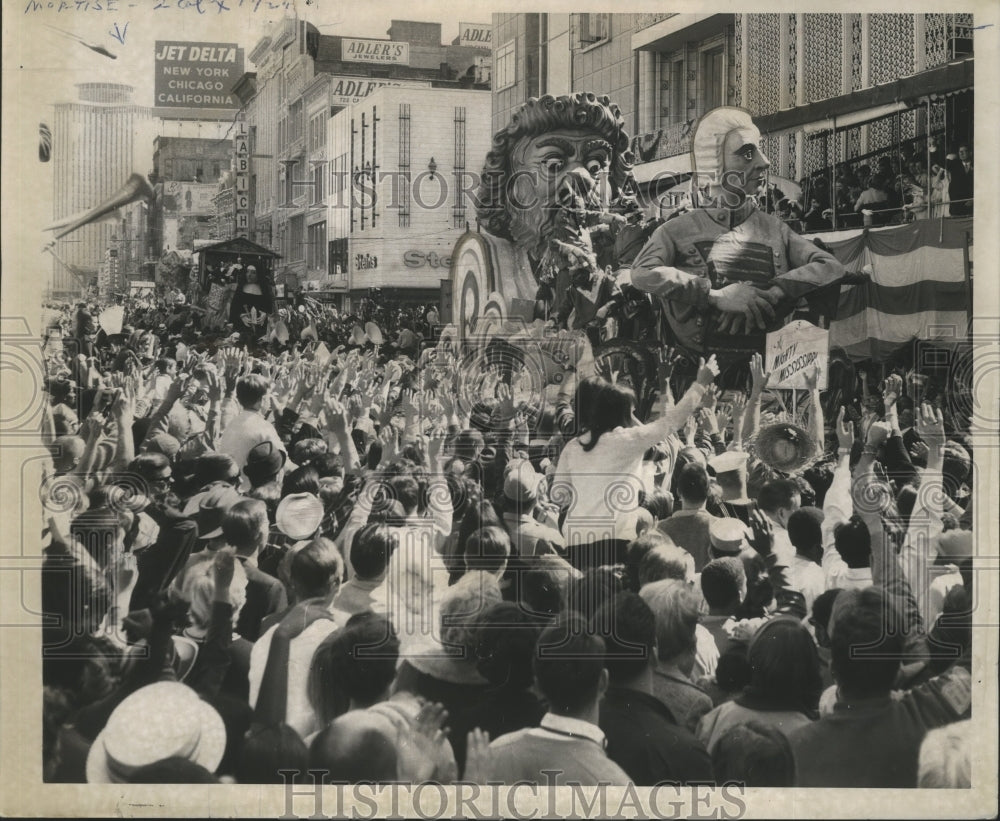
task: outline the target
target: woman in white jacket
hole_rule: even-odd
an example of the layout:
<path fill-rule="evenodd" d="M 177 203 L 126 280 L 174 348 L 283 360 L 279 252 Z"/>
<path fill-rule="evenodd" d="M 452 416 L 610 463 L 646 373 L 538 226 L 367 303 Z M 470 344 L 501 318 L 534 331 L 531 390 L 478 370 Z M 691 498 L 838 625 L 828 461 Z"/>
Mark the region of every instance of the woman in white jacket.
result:
<path fill-rule="evenodd" d="M 634 415 L 635 397 L 631 390 L 611 383 L 581 385 L 581 392 L 590 397 L 585 408 L 578 406 L 583 432 L 566 445 L 559 456 L 550 497 L 567 512 L 561 528 L 567 544 L 567 559 L 580 570 L 623 562 L 626 541 L 614 538 L 616 519 L 632 512 L 640 504 L 640 491 L 651 491 L 643 481 L 642 458 L 648 449 L 678 430 L 697 409 L 707 388 L 719 373 L 714 354 L 707 362 L 701 360 L 695 382 L 676 405 L 665 399 L 657 419 L 641 425 Z"/>

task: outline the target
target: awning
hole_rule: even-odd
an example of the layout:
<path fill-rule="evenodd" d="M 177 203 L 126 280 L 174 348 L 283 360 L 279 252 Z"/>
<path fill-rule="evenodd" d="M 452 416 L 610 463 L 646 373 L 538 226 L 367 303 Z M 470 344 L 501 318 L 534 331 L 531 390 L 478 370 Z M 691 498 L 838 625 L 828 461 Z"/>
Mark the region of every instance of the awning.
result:
<path fill-rule="evenodd" d="M 929 70 L 882 85 L 766 115 L 753 118 L 762 134 L 772 134 L 801 128 L 807 125 L 837 118 L 847 117 L 851 116 L 854 125 L 858 124 L 857 115 L 870 109 L 877 109 L 901 102 L 913 102 L 932 95 L 943 95 L 974 87 L 974 57 L 960 61 L 944 64 Z"/>

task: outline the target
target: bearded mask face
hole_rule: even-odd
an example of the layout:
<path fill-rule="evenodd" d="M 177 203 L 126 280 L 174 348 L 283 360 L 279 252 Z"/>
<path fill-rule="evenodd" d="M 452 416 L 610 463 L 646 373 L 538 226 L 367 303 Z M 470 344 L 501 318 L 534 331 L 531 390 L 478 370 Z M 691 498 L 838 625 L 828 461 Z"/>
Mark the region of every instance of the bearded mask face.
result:
<path fill-rule="evenodd" d="M 557 219 L 562 214 L 570 214 L 581 220 L 589 212 L 601 211 L 598 183 L 602 175 L 607 173 L 612 155 L 612 147 L 599 133 L 585 129 L 560 129 L 519 140 L 511 154 L 511 172 L 508 203 L 511 215 L 510 231 L 516 243 L 537 251 L 553 234 Z"/>

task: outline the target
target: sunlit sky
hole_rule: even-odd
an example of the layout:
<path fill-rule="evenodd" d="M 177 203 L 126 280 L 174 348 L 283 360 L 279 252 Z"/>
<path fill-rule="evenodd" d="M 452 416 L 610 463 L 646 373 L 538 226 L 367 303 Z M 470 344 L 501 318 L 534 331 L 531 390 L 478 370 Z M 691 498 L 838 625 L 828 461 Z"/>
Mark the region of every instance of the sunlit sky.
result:
<path fill-rule="evenodd" d="M 321 33 L 385 39 L 392 19 L 442 22 L 442 43 L 450 43 L 458 34 L 460 22 L 489 23 L 490 14 L 471 6 L 465 15 L 441 15 L 441 3 L 333 3 L 328 0 L 300 0 L 296 3 L 260 0 L 211 0 L 194 0 L 13 0 L 4 4 L 3 146 L 7 170 L 15 167 L 27 174 L 16 181 L 20 190 L 13 194 L 5 184 L 5 201 L 16 201 L 25 259 L 38 261 L 37 250 L 51 237 L 40 230 L 52 219 L 52 165 L 37 161 L 38 123 L 47 122 L 51 127 L 55 103 L 77 100 L 76 84 L 84 82 L 122 82 L 134 87 L 134 103 L 153 106 L 155 41 L 160 40 L 235 43 L 246 51 L 246 70 L 254 70 L 248 55 L 260 38 L 285 17 L 297 16 L 317 26 Z M 152 168 L 152 141 L 155 133 L 211 137 L 219 135 L 218 125 L 211 123 L 155 121 L 139 138 L 142 148 L 135 170 L 146 175 Z M 76 41 L 73 36 L 116 55 L 113 60 Z M 48 270 L 47 258 L 40 265 Z"/>

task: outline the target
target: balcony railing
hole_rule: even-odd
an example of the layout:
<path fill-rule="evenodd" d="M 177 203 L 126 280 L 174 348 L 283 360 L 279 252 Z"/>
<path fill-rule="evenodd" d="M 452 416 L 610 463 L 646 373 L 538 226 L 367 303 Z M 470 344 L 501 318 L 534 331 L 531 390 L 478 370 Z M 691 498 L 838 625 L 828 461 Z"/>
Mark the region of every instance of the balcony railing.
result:
<path fill-rule="evenodd" d="M 687 123 L 677 123 L 668 125 L 651 133 L 638 135 L 633 139 L 630 147 L 636 158 L 637 163 L 651 162 L 690 152 L 691 126 Z"/>

